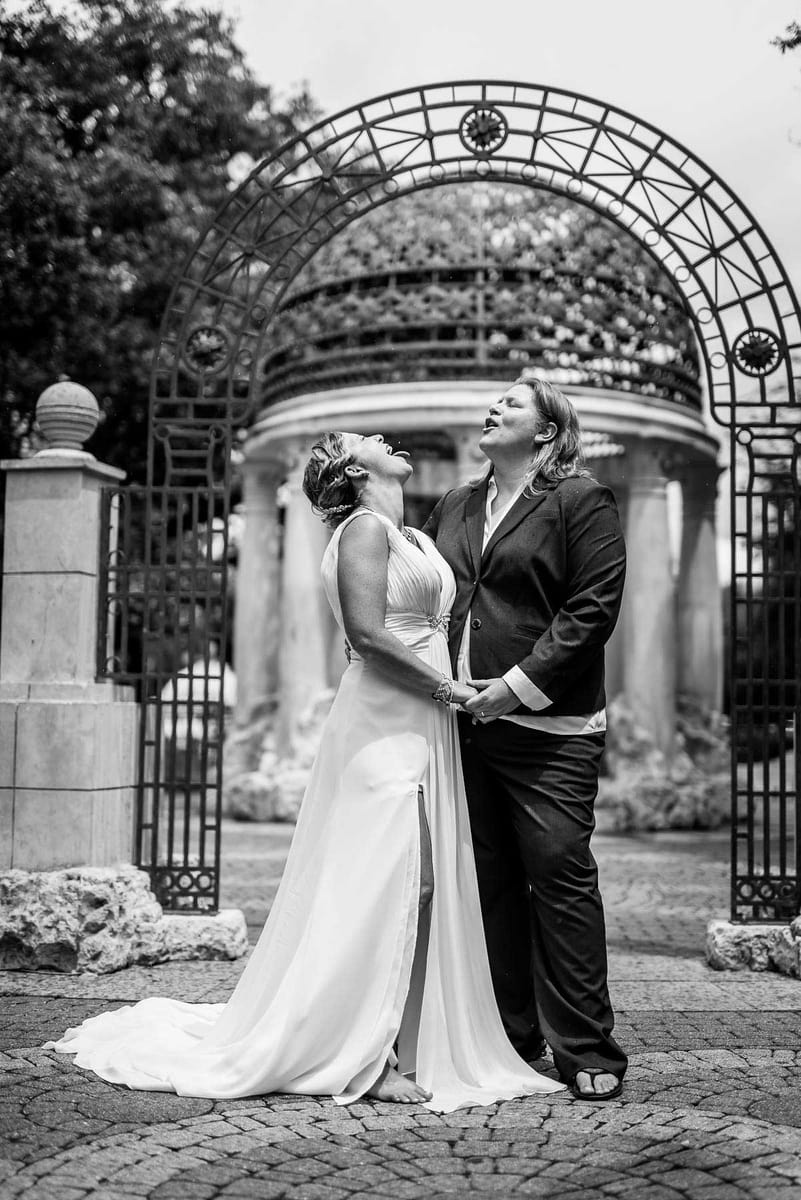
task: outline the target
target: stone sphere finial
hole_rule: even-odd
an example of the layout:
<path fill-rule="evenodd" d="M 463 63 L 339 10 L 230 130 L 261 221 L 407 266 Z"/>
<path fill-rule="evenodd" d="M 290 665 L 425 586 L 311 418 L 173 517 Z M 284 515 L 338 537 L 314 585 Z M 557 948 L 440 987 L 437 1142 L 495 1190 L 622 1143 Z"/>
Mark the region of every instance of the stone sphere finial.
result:
<path fill-rule="evenodd" d="M 83 453 L 83 445 L 96 429 L 99 419 L 99 408 L 96 398 L 89 389 L 68 379 L 63 379 L 46 388 L 39 397 L 36 406 L 36 417 L 40 430 L 49 446 L 39 454 L 50 454 L 62 452 Z"/>

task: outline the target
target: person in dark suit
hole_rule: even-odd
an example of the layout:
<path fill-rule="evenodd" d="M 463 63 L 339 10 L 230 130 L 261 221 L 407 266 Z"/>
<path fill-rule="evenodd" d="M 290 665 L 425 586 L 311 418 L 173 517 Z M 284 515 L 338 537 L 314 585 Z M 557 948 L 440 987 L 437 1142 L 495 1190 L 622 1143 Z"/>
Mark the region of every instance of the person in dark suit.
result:
<path fill-rule="evenodd" d="M 454 571 L 457 587 L 449 635 L 455 677 L 480 689 L 459 714 L 461 748 L 483 917 L 496 996 L 508 1036 L 521 1056 L 532 1061 L 543 1053 L 546 1038 L 560 1074 L 578 1099 L 605 1100 L 619 1094 L 628 1059 L 612 1035 L 614 1018 L 608 993 L 605 922 L 590 839 L 605 732 L 604 649 L 619 613 L 625 570 L 625 550 L 614 496 L 584 469 L 578 420 L 571 402 L 548 381 L 523 377 L 491 404 L 478 445 L 492 464 L 484 478 L 446 493 L 424 527 Z"/>

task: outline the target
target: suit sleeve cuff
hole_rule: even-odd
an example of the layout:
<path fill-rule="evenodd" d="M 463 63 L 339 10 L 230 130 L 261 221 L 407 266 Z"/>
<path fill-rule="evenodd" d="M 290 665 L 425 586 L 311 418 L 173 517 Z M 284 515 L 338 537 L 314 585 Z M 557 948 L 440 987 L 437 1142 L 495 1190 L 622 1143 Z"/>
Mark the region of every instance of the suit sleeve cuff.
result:
<path fill-rule="evenodd" d="M 551 701 L 525 674 L 519 666 L 515 665 L 506 672 L 502 678 L 522 703 L 533 711 L 538 711 L 551 705 Z"/>

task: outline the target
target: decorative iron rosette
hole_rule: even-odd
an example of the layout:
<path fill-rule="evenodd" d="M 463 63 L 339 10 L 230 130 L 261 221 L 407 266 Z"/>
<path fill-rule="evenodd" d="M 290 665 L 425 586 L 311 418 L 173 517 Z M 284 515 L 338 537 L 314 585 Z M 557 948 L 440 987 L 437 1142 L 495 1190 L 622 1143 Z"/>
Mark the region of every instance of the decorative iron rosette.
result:
<path fill-rule="evenodd" d="M 751 377 L 765 377 L 777 369 L 783 356 L 783 346 L 776 334 L 765 328 L 758 327 L 742 332 L 735 341 L 732 350 L 732 358 L 739 371 Z"/>
<path fill-rule="evenodd" d="M 487 158 L 496 153 L 503 145 L 508 137 L 509 129 L 507 121 L 502 112 L 493 105 L 483 104 L 474 106 L 463 116 L 459 128 L 459 134 L 464 147 L 478 157 Z"/>
<path fill-rule="evenodd" d="M 186 365 L 196 374 L 214 374 L 220 372 L 227 363 L 230 356 L 230 342 L 227 332 L 218 326 L 202 325 L 193 329 L 188 336 L 184 345 L 183 356 Z"/>

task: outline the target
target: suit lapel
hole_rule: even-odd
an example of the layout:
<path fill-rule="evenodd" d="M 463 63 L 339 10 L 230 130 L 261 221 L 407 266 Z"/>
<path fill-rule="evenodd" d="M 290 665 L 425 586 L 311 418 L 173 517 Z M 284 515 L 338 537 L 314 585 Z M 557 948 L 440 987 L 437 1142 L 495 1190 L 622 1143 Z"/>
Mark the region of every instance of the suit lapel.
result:
<path fill-rule="evenodd" d="M 465 526 L 470 554 L 474 568 L 478 571 L 482 556 L 482 546 L 484 530 L 488 480 L 488 476 L 471 491 L 465 505 Z"/>
<path fill-rule="evenodd" d="M 539 506 L 550 493 L 549 489 L 530 496 L 523 493 L 515 502 L 491 535 L 483 554 L 484 560 L 490 554 L 499 541 L 505 537 Z"/>

